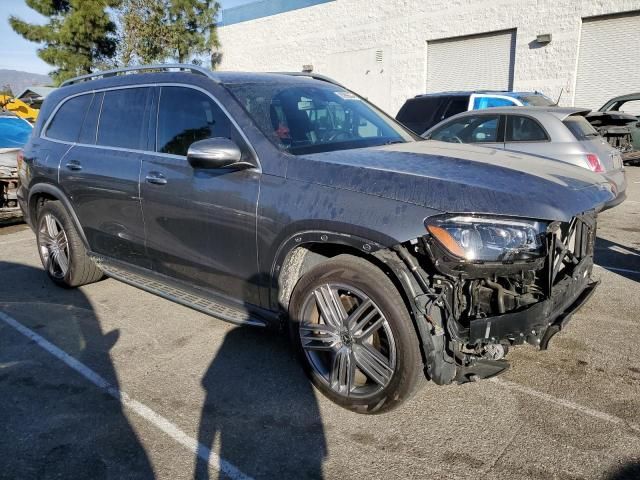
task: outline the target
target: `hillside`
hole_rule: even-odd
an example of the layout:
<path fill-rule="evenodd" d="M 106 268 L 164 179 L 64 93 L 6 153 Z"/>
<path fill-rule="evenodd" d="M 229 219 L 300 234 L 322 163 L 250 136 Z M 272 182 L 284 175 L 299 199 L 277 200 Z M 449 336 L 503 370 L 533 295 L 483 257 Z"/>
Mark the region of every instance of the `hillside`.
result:
<path fill-rule="evenodd" d="M 18 94 L 26 88 L 30 86 L 37 86 L 35 85 L 45 86 L 51 84 L 51 80 L 48 76 L 21 71 L 2 69 L 0 69 L 0 88 L 8 84 L 11 88 L 14 94 Z"/>

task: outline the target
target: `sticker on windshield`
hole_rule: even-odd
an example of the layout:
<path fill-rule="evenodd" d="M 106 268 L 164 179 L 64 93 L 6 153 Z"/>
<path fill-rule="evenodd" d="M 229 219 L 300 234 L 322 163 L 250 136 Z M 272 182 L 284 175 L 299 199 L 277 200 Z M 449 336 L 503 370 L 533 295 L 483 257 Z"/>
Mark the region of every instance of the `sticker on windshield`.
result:
<path fill-rule="evenodd" d="M 334 93 L 344 100 L 360 100 L 360 98 L 356 95 L 351 92 L 345 91 L 339 91 Z"/>

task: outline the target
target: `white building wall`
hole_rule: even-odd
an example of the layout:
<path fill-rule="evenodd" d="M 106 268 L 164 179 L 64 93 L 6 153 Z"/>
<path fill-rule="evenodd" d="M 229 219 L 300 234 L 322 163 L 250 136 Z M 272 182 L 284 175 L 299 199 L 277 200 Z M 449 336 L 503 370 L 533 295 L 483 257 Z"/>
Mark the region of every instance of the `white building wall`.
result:
<path fill-rule="evenodd" d="M 427 41 L 517 28 L 513 89 L 524 91 L 538 90 L 555 99 L 563 89 L 561 105 L 573 104 L 581 24 L 581 19 L 585 17 L 640 10 L 640 0 L 337 0 L 329 3 L 222 27 L 219 32 L 223 56 L 221 70 L 276 71 L 300 71 L 304 64 L 313 64 L 315 73 L 323 73 L 321 66 L 331 64 L 331 56 L 345 52 L 369 49 L 383 49 L 385 57 L 385 72 L 388 76 L 389 92 L 376 102 L 393 116 L 407 98 L 426 91 Z M 531 48 L 537 34 L 552 33 L 553 39 L 549 45 Z M 363 89 L 362 85 L 350 85 L 345 83 L 357 91 Z M 341 75 L 334 73 L 336 80 L 341 81 Z"/>

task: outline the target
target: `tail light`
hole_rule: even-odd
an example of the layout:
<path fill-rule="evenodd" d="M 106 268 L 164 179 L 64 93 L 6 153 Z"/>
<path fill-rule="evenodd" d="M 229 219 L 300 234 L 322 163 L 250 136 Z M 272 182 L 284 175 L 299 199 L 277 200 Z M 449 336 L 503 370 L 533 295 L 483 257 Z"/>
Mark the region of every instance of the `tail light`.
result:
<path fill-rule="evenodd" d="M 23 150 L 19 150 L 17 153 L 17 170 L 21 172 L 22 168 L 24 158 L 24 154 Z"/>
<path fill-rule="evenodd" d="M 589 153 L 585 155 L 590 169 L 595 172 L 602 173 L 605 171 L 603 166 L 599 158 L 596 154 L 590 153 Z"/>

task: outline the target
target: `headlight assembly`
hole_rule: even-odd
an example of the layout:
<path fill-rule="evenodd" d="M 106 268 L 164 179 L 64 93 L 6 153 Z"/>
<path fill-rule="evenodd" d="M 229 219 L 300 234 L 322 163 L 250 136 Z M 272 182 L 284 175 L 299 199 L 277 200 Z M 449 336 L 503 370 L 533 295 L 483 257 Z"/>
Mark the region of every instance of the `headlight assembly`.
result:
<path fill-rule="evenodd" d="M 463 215 L 454 216 L 437 216 L 426 219 L 425 224 L 428 231 L 435 239 L 443 247 L 451 254 L 459 258 L 471 261 L 484 261 L 491 262 L 495 261 L 508 262 L 538 258 L 545 255 L 545 245 L 544 238 L 547 226 L 545 222 L 531 220 Z"/>

